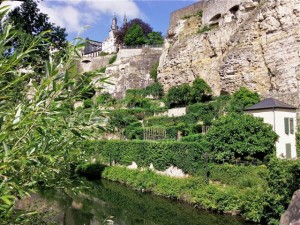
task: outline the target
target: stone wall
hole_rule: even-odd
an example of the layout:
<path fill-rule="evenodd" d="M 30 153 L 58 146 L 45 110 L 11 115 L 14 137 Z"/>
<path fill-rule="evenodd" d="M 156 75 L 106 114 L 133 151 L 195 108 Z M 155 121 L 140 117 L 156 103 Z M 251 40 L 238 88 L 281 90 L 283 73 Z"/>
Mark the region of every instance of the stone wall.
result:
<path fill-rule="evenodd" d="M 154 63 L 158 62 L 162 52 L 162 48 L 155 48 L 145 47 L 141 49 L 121 49 L 118 54 L 116 62 L 111 65 L 107 66 L 106 73 L 105 75 L 109 77 L 109 82 L 113 84 L 107 84 L 103 86 L 104 90 L 112 94 L 116 98 L 120 98 L 124 97 L 126 90 L 131 89 L 144 88 L 148 86 L 153 83 L 149 73 L 151 68 Z"/>
<path fill-rule="evenodd" d="M 83 56 L 83 57 L 79 63 L 79 68 L 77 69 L 81 72 L 84 72 L 93 71 L 97 70 L 107 65 L 108 65 L 109 59 L 113 56 L 111 55 L 105 55 L 107 56 L 89 57 Z"/>
<path fill-rule="evenodd" d="M 203 2 L 205 1 L 201 1 L 197 2 L 184 8 L 182 8 L 178 10 L 171 13 L 170 18 L 170 23 L 169 27 L 168 34 L 172 34 L 174 33 L 174 29 L 179 20 L 180 20 L 185 16 L 192 15 L 203 9 Z"/>
<path fill-rule="evenodd" d="M 281 216 L 280 223 L 280 225 L 300 225 L 300 190 L 299 190 L 295 192 L 293 196 L 290 204 L 288 208 L 285 213 Z"/>

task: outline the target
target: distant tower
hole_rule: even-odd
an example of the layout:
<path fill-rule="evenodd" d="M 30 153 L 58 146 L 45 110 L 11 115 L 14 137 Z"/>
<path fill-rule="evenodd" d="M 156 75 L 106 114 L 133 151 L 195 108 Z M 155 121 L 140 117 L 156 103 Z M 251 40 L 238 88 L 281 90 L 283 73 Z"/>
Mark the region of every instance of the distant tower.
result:
<path fill-rule="evenodd" d="M 124 28 L 127 24 L 127 18 L 125 13 L 124 15 L 123 24 Z"/>
<path fill-rule="evenodd" d="M 112 21 L 111 30 L 114 31 L 118 30 L 117 21 L 117 19 L 115 15 L 114 16 Z"/>

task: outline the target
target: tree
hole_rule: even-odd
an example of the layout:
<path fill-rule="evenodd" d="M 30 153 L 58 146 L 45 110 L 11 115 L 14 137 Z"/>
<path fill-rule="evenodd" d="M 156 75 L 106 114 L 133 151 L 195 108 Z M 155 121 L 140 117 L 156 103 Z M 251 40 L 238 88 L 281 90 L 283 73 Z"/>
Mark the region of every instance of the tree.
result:
<path fill-rule="evenodd" d="M 66 36 L 65 29 L 55 25 L 49 21 L 49 17 L 45 14 L 40 12 L 38 8 L 37 2 L 33 0 L 27 0 L 20 6 L 16 8 L 9 13 L 7 17 L 7 21 L 14 24 L 16 30 L 18 30 L 18 34 L 16 36 L 13 41 L 13 49 L 20 52 L 27 48 L 28 44 L 32 41 L 32 37 L 36 37 L 44 32 L 48 31 L 48 33 L 44 35 L 44 41 L 43 45 L 38 46 L 38 51 L 33 53 L 26 59 L 26 63 L 33 63 L 39 67 L 36 68 L 40 70 L 44 66 L 42 61 L 48 60 L 49 56 L 50 48 L 57 50 L 61 50 L 66 47 Z"/>
<path fill-rule="evenodd" d="M 175 86 L 171 87 L 167 94 L 166 98 L 168 103 L 170 107 L 179 106 L 184 106 L 189 104 L 190 103 L 191 103 L 192 98 L 191 91 L 192 87 L 188 84 L 181 84 L 183 85 Z"/>
<path fill-rule="evenodd" d="M 160 45 L 164 43 L 164 40 L 161 34 L 161 32 L 150 32 L 149 34 L 148 32 L 147 39 L 146 43 L 150 45 Z"/>
<path fill-rule="evenodd" d="M 146 87 L 145 92 L 146 95 L 151 95 L 155 98 L 158 99 L 162 97 L 164 93 L 163 91 L 163 87 L 160 83 L 156 82 L 151 85 Z"/>
<path fill-rule="evenodd" d="M 120 134 L 121 136 L 121 133 L 126 127 L 132 123 L 137 122 L 138 122 L 137 118 L 135 116 L 131 115 L 125 110 L 113 110 L 115 111 L 111 111 L 109 115 L 109 126 L 112 128 L 117 130 Z"/>
<path fill-rule="evenodd" d="M 119 44 L 124 44 L 125 42 L 125 37 L 127 33 L 127 32 L 131 27 L 135 25 L 139 25 L 140 26 L 145 37 L 147 37 L 148 34 L 153 31 L 152 27 L 151 26 L 140 19 L 138 18 L 137 18 L 130 20 L 126 25 L 125 23 L 117 33 L 116 42 Z"/>
<path fill-rule="evenodd" d="M 211 88 L 203 79 L 199 78 L 198 78 L 193 81 L 191 93 L 193 100 L 193 102 L 204 102 L 211 99 L 211 92 L 212 92 Z"/>
<path fill-rule="evenodd" d="M 136 24 L 133 25 L 133 26 L 129 28 L 125 36 L 125 38 L 124 40 L 126 45 L 130 46 L 135 45 L 141 45 L 146 43 L 146 36 L 144 34 L 142 29 L 140 25 Z"/>
<path fill-rule="evenodd" d="M 76 156 L 76 162 L 81 152 L 86 150 L 76 151 L 76 147 L 86 137 L 91 137 L 94 132 L 100 128 L 99 117 L 95 116 L 96 109 L 89 109 L 89 114 L 73 110 L 73 104 L 76 99 L 81 96 L 81 92 L 74 85 L 81 76 L 77 69 L 77 56 L 84 43 L 68 43 L 63 56 L 56 54 L 52 60 L 42 62 L 46 64 L 45 73 L 40 75 L 41 79 L 39 83 L 33 82 L 33 92 L 28 100 L 28 74 L 20 73 L 17 69 L 23 66 L 23 62 L 34 53 L 41 54 L 38 49 L 46 43 L 43 34 L 34 36 L 26 49 L 19 49 L 19 51 L 12 51 L 8 57 L 5 53 L 13 48 L 11 40 L 18 34 L 13 30 L 13 26 L 6 21 L 2 25 L 3 32 L 0 32 L 0 137 L 0 166 L 1 170 L 0 175 L 1 186 L 0 191 L 0 220 L 2 224 L 27 224 L 21 220 L 27 215 L 16 216 L 13 205 L 16 200 L 30 194 L 39 186 L 60 188 L 65 185 L 64 181 L 70 182 L 69 177 L 71 172 L 70 165 Z M 0 21 L 4 13 L 0 7 Z M 36 64 L 30 63 L 31 68 L 35 69 Z"/>
<path fill-rule="evenodd" d="M 231 161 L 238 159 L 245 160 L 250 157 L 257 159 L 262 160 L 267 156 L 275 153 L 275 143 L 278 137 L 278 135 L 272 130 L 272 126 L 264 123 L 262 118 L 253 117 L 252 115 L 242 114 L 229 114 L 215 121 L 206 134 L 206 139 L 209 143 L 209 151 L 212 152 L 216 161 L 222 161 L 223 159 Z"/>
<path fill-rule="evenodd" d="M 231 112 L 242 113 L 244 109 L 255 104 L 259 102 L 260 100 L 258 93 L 254 92 L 252 92 L 246 88 L 245 87 L 241 87 L 240 89 L 233 94 L 229 102 L 229 104 L 228 111 Z"/>

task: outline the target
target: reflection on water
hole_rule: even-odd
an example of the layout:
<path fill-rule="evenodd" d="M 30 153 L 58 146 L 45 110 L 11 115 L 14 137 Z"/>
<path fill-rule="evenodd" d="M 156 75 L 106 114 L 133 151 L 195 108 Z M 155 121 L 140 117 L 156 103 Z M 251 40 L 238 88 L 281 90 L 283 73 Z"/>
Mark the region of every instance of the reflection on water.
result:
<path fill-rule="evenodd" d="M 85 189 L 79 188 L 82 184 L 72 187 L 65 192 L 50 190 L 41 192 L 42 200 L 35 196 L 35 204 L 45 207 L 45 201 L 48 206 L 48 215 L 52 215 L 47 219 L 49 221 L 64 225 L 102 225 L 106 224 L 113 225 L 249 225 L 249 223 L 244 222 L 235 217 L 224 215 L 218 215 L 196 209 L 188 205 L 146 194 L 134 191 L 122 185 L 103 180 L 103 181 L 92 182 L 84 181 Z M 30 203 L 26 205 L 22 207 L 29 207 Z"/>

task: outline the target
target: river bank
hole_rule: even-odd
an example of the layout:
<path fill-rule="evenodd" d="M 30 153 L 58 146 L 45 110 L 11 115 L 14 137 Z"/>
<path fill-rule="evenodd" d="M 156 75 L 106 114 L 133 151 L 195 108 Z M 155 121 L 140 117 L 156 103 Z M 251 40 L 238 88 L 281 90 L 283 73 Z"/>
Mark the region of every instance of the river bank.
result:
<path fill-rule="evenodd" d="M 200 175 L 186 178 L 175 178 L 159 175 L 149 170 L 133 170 L 118 166 L 112 167 L 107 167 L 103 168 L 101 176 L 108 180 L 121 183 L 141 192 L 148 192 L 152 194 L 188 203 L 195 207 L 206 210 L 217 212 L 223 214 L 237 215 L 241 216 L 246 220 L 256 222 L 260 222 L 263 216 L 264 208 L 263 210 L 267 187 L 265 179 L 267 175 L 266 167 L 238 167 L 234 168 L 229 164 L 227 168 L 223 168 L 227 174 L 218 167 L 211 168 L 212 174 L 208 185 L 206 178 Z M 90 174 L 98 171 L 94 169 Z M 85 173 L 88 170 L 86 166 Z"/>

